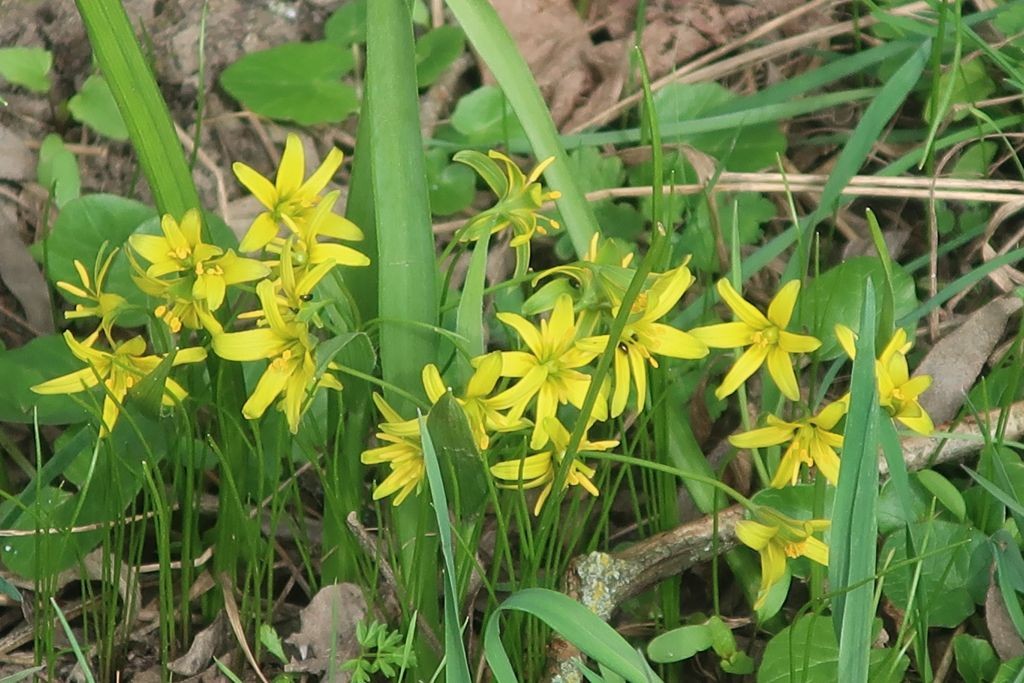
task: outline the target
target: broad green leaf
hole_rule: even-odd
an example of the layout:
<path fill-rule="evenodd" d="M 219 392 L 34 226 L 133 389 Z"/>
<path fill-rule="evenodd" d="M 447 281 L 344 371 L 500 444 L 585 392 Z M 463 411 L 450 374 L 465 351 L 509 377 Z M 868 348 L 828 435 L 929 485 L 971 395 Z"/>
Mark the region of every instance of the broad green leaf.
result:
<path fill-rule="evenodd" d="M 44 139 L 40 147 L 37 173 L 38 183 L 50 192 L 57 207 L 62 208 L 70 201 L 79 197 L 81 182 L 77 160 L 73 153 L 67 149 L 62 140 L 56 133 L 50 133 Z"/>
<path fill-rule="evenodd" d="M 930 513 L 929 503 L 931 498 L 922 485 L 913 478 L 910 479 L 911 500 L 907 501 L 901 500 L 896 487 L 891 480 L 887 480 L 882 487 L 878 504 L 878 514 L 879 534 L 886 535 L 901 530 L 908 524 L 925 521 Z M 907 514 L 908 509 L 913 517 L 908 519 Z"/>
<path fill-rule="evenodd" d="M 472 169 L 461 163 L 451 163 L 447 152 L 441 149 L 431 149 L 425 156 L 431 211 L 434 215 L 443 216 L 457 213 L 469 207 L 475 197 L 475 176 Z"/>
<path fill-rule="evenodd" d="M 347 47 L 353 44 L 366 42 L 366 0 L 352 0 L 342 4 L 328 19 L 324 25 L 325 36 L 327 40 L 333 41 L 342 47 Z"/>
<path fill-rule="evenodd" d="M 1022 673 L 1024 673 L 1024 656 L 1019 656 L 1001 664 L 991 683 L 1019 683 L 1022 679 Z"/>
<path fill-rule="evenodd" d="M 762 195 L 750 193 L 732 195 L 718 193 L 713 196 L 717 206 L 717 217 L 726 248 L 732 247 L 732 225 L 736 223 L 740 245 L 749 245 L 758 242 L 762 235 L 761 225 L 773 219 L 776 213 L 775 205 Z M 681 233 L 680 240 L 683 250 L 693 256 L 691 267 L 695 272 L 720 273 L 721 268 L 718 260 L 711 215 L 707 202 L 701 199 L 686 226 Z"/>
<path fill-rule="evenodd" d="M 970 114 L 966 107 L 957 107 L 956 105 L 972 104 L 990 96 L 996 91 L 996 86 L 987 72 L 984 60 L 978 59 L 967 61 L 961 61 L 955 69 L 944 70 L 939 79 L 939 87 L 932 92 L 932 99 L 952 86 L 950 115 L 953 121 L 958 121 L 963 119 Z M 933 108 L 930 103 L 924 109 L 924 119 L 929 122 L 929 115 Z"/>
<path fill-rule="evenodd" d="M 953 643 L 957 671 L 966 683 L 987 683 L 994 679 L 999 669 L 1000 661 L 991 644 L 987 641 L 965 633 L 961 633 L 954 636 Z"/>
<path fill-rule="evenodd" d="M 484 146 L 497 145 L 511 139 L 522 139 L 526 133 L 513 112 L 500 88 L 493 86 L 482 86 L 459 99 L 452 114 L 451 125 L 464 136 L 468 144 Z"/>
<path fill-rule="evenodd" d="M 475 444 L 465 413 L 452 394 L 448 392 L 437 401 L 430 411 L 427 423 L 438 459 L 440 471 L 446 491 L 450 493 L 456 506 L 457 519 L 466 520 L 473 518 L 481 512 L 488 495 L 487 474 L 484 461 Z"/>
<path fill-rule="evenodd" d="M 839 679 L 839 649 L 830 619 L 826 616 L 818 616 L 811 614 L 800 618 L 773 637 L 765 649 L 757 677 L 757 683 L 791 683 L 795 681 L 806 683 L 833 683 Z M 870 654 L 870 680 L 874 683 L 900 683 L 910 661 L 901 655 L 893 667 L 894 651 L 887 649 L 871 649 Z"/>
<path fill-rule="evenodd" d="M 421 37 L 416 44 L 416 58 L 417 82 L 420 88 L 430 85 L 440 77 L 447 69 L 465 50 L 465 35 L 462 30 L 454 26 L 441 26 L 430 31 Z"/>
<path fill-rule="evenodd" d="M 68 108 L 72 116 L 79 122 L 89 126 L 97 132 L 114 140 L 123 141 L 128 139 L 128 131 L 109 86 L 104 78 L 97 73 L 88 77 L 77 94 L 71 97 L 68 103 Z"/>
<path fill-rule="evenodd" d="M 966 518 L 966 506 L 963 496 L 954 484 L 934 470 L 923 470 L 916 473 L 916 479 L 925 489 L 961 522 Z"/>
<path fill-rule="evenodd" d="M 741 119 L 738 126 L 727 130 L 698 134 L 666 135 L 666 140 L 688 144 L 715 158 L 731 171 L 755 171 L 775 165 L 777 155 L 785 152 L 786 139 L 777 123 L 756 123 L 744 126 Z M 659 90 L 653 97 L 659 121 L 664 124 L 678 124 L 719 114 L 730 103 L 738 98 L 734 93 L 714 82 L 692 84 L 671 84 Z"/>
<path fill-rule="evenodd" d="M 955 178 L 981 179 L 989 177 L 989 167 L 999 149 L 998 143 L 991 140 L 981 140 L 981 141 L 968 145 L 960 155 L 953 167 L 951 174 Z"/>
<path fill-rule="evenodd" d="M 52 53 L 46 49 L 34 47 L 8 47 L 0 49 L 0 76 L 12 84 L 24 87 L 34 92 L 45 93 L 51 88 L 50 70 L 52 66 Z"/>
<path fill-rule="evenodd" d="M 658 663 L 669 663 L 687 659 L 712 647 L 712 636 L 710 628 L 705 624 L 680 627 L 669 631 L 656 637 L 648 644 L 647 651 L 649 660 Z"/>
<path fill-rule="evenodd" d="M 351 52 L 333 42 L 323 41 L 311 43 L 289 43 L 246 55 L 223 71 L 220 82 L 230 95 L 254 112 L 271 118 L 294 121 L 303 125 L 341 122 L 358 109 L 359 103 L 355 88 L 340 81 L 341 77 L 352 69 L 355 62 Z"/>
<path fill-rule="evenodd" d="M 843 324 L 857 331 L 864 298 L 863 283 L 870 277 L 880 284 L 884 276 L 882 264 L 877 258 L 865 256 L 851 258 L 814 278 L 801 290 L 791 329 L 803 329 L 823 342 L 817 353 L 823 360 L 839 357 L 843 352 L 836 339 L 834 329 L 835 324 Z M 894 263 L 895 318 L 899 319 L 913 310 L 917 303 L 913 279 L 900 267 Z M 875 309 L 880 310 L 882 291 L 876 288 Z"/>
<path fill-rule="evenodd" d="M 921 571 L 916 597 L 919 608 L 926 612 L 929 627 L 953 628 L 973 613 L 977 599 L 983 599 L 988 580 L 987 565 L 979 566 L 971 560 L 976 550 L 985 544 L 984 536 L 971 527 L 940 520 L 912 524 L 912 536 L 921 544 L 917 553 L 944 551 L 921 560 Z M 893 570 L 887 575 L 883 587 L 884 594 L 901 610 L 907 610 L 915 566 L 911 563 Z M 883 559 L 891 557 L 890 564 L 897 564 L 908 558 L 906 534 L 898 530 L 887 538 L 879 557 Z"/>
<path fill-rule="evenodd" d="M 31 391 L 30 387 L 50 379 L 82 369 L 86 365 L 72 355 L 62 335 L 47 335 L 32 340 L 23 346 L 15 349 L 0 351 L 0 376 L 5 380 L 5 390 L 0 393 L 0 422 L 33 423 L 33 408 L 37 408 L 39 424 L 66 424 L 86 421 L 90 413 L 67 395 L 40 395 Z"/>
<path fill-rule="evenodd" d="M 101 248 L 106 243 L 106 255 L 114 248 L 123 247 L 128 237 L 146 222 L 152 220 L 155 227 L 157 221 L 155 210 L 136 201 L 112 195 L 88 195 L 67 203 L 54 223 L 52 231 L 45 241 L 47 276 L 54 283 L 62 281 L 78 284 L 79 279 L 73 262 L 79 259 L 91 275 Z M 122 249 L 111 266 L 104 289 L 122 296 L 132 304 L 146 307 L 147 297 L 140 292 L 131 279 L 129 262 Z M 142 324 L 143 318 L 136 317 L 122 321 L 129 326 Z"/>

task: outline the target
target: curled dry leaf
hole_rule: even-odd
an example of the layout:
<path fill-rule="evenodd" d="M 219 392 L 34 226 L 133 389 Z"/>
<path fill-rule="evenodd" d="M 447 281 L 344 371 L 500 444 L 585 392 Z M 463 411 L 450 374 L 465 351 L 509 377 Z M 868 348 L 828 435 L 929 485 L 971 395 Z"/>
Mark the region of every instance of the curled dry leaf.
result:
<path fill-rule="evenodd" d="M 294 661 L 285 667 L 287 671 L 296 672 L 321 673 L 328 670 L 333 655 L 336 666 L 357 656 L 360 648 L 355 634 L 357 624 L 363 619 L 368 609 L 360 587 L 350 582 L 324 586 L 300 613 L 301 629 L 284 640 L 298 648 L 303 661 Z M 334 674 L 330 681 L 340 683 L 348 680 L 348 672 Z"/>
<path fill-rule="evenodd" d="M 964 403 L 968 392 L 980 374 L 987 360 L 1002 337 L 1008 317 L 1021 308 L 1022 302 L 1017 298 L 1001 298 L 987 304 L 968 316 L 961 326 L 943 338 L 932 348 L 918 367 L 917 374 L 931 375 L 933 379 L 931 387 L 921 396 L 921 404 L 937 425 L 954 418 Z"/>
<path fill-rule="evenodd" d="M 1002 661 L 1007 661 L 1024 654 L 1024 643 L 1018 634 L 1006 607 L 1001 591 L 995 578 L 994 567 L 990 572 L 990 581 L 985 600 L 985 621 L 993 647 Z"/>
<path fill-rule="evenodd" d="M 171 662 L 168 666 L 171 672 L 184 676 L 194 676 L 205 670 L 211 664 L 213 657 L 224 651 L 229 642 L 230 630 L 223 611 L 217 614 L 213 622 L 197 634 L 187 652 L 181 657 Z"/>
<path fill-rule="evenodd" d="M 0 204 L 0 277 L 21 305 L 27 321 L 34 331 L 41 333 L 50 333 L 54 329 L 48 288 L 43 276 L 18 233 L 17 224 L 17 212 L 8 204 Z"/>

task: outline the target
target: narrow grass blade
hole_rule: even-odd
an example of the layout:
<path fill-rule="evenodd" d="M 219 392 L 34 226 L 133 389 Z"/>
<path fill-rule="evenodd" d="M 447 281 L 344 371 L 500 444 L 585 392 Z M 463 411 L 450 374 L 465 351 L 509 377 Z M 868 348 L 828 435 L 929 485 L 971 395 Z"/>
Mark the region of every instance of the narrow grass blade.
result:
<path fill-rule="evenodd" d="M 125 123 L 144 174 L 150 185 L 156 206 L 160 213 L 169 213 L 179 218 L 190 208 L 199 208 L 200 203 L 184 152 L 178 140 L 171 117 L 154 78 L 144 58 L 126 13 L 119 0 L 75 0 L 87 30 L 96 60 L 106 79 Z"/>
<path fill-rule="evenodd" d="M 801 222 L 798 229 L 790 229 L 777 236 L 747 259 L 743 266 L 744 277 L 749 277 L 777 257 L 797 240 L 799 229 L 806 237 L 822 219 L 835 209 L 844 189 L 852 177 L 857 174 L 871 150 L 880 138 L 885 127 L 903 103 L 920 77 L 927 62 L 931 41 L 924 41 L 918 48 L 877 93 L 865 111 L 839 156 L 831 174 L 823 189 L 817 209 Z M 791 260 L 784 279 L 796 277 L 803 265 Z"/>
<path fill-rule="evenodd" d="M 537 85 L 511 37 L 491 4 L 485 0 L 447 0 L 448 5 L 463 29 L 472 45 L 490 69 L 524 128 L 528 139 L 538 160 L 555 157 L 555 161 L 544 174 L 549 186 L 562 194 L 557 204 L 576 252 L 581 259 L 587 251 L 591 236 L 599 231 L 595 215 L 571 171 L 557 131 Z"/>
<path fill-rule="evenodd" d="M 50 602 L 61 625 L 64 632 L 70 643 L 76 659 L 86 683 L 95 683 L 95 679 L 89 665 L 89 663 L 78 642 L 76 637 L 54 597 L 50 597 Z"/>
<path fill-rule="evenodd" d="M 877 533 L 876 502 L 878 497 L 877 436 L 879 410 L 875 372 L 875 292 L 869 279 L 866 284 L 851 385 L 851 403 L 845 430 L 843 454 L 833 509 L 830 548 L 829 580 L 833 590 L 840 592 L 833 600 L 833 620 L 839 642 L 839 670 L 844 672 L 844 682 L 867 683 L 874 602 L 874 580 Z"/>
<path fill-rule="evenodd" d="M 458 593 L 455 577 L 454 549 L 452 542 L 452 532 L 448 515 L 449 507 L 436 452 L 428 429 L 426 417 L 421 415 L 419 419 L 423 453 L 430 494 L 436 516 L 441 548 L 445 566 L 444 597 L 444 618 L 446 681 L 453 683 L 471 683 L 473 679 L 470 674 L 461 632 L 458 611 Z"/>
<path fill-rule="evenodd" d="M 876 345 L 883 346 L 892 335 L 894 328 L 894 321 L 895 301 L 893 261 L 876 217 L 869 208 L 866 213 L 872 240 L 883 268 L 882 297 L 882 309 L 879 316 L 879 321 L 876 331 Z"/>
<path fill-rule="evenodd" d="M 632 683 L 644 683 L 660 681 L 652 672 L 641 655 L 610 626 L 581 604 L 561 593 L 541 588 L 531 588 L 516 592 L 503 602 L 491 616 L 486 627 L 484 639 L 485 655 L 497 683 L 510 683 L 518 681 L 501 641 L 499 617 L 502 611 L 522 611 L 537 617 L 592 659 Z"/>

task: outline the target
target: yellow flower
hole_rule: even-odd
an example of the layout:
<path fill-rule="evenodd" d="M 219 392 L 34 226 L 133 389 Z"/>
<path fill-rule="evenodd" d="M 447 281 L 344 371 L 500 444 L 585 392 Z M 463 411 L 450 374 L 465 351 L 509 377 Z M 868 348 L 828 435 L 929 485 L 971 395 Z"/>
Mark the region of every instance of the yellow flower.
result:
<path fill-rule="evenodd" d="M 367 266 L 370 262 L 369 258 L 353 248 L 340 244 L 318 241 L 320 235 L 336 239 L 355 240 L 363 240 L 363 234 L 355 225 L 347 221 L 340 227 L 336 220 L 338 216 L 332 212 L 340 193 L 336 191 L 330 193 L 300 222 L 288 215 L 281 216 L 284 222 L 298 239 L 294 241 L 291 251 L 291 256 L 297 266 L 303 267 L 317 265 L 330 261 L 336 265 L 357 266 Z M 284 240 L 276 238 L 268 244 L 268 251 L 279 253 Z"/>
<path fill-rule="evenodd" d="M 213 338 L 213 349 L 220 356 L 228 360 L 245 361 L 272 359 L 243 407 L 243 415 L 248 419 L 256 419 L 262 416 L 271 403 L 279 396 L 283 395 L 278 407 L 285 415 L 292 434 L 298 431 L 306 397 L 320 388 L 341 389 L 343 385 L 327 371 L 317 380 L 314 353 L 316 341 L 310 334 L 306 323 L 294 319 L 286 320 L 279 309 L 274 284 L 265 279 L 256 286 L 266 326 L 240 332 L 216 334 Z"/>
<path fill-rule="evenodd" d="M 825 478 L 833 485 L 837 483 L 839 468 L 839 459 L 835 449 L 843 446 L 843 436 L 830 432 L 849 408 L 843 400 L 834 402 L 820 411 L 817 415 L 792 422 L 786 422 L 772 415 L 767 416 L 767 426 L 729 437 L 730 443 L 738 448 L 754 448 L 771 446 L 791 442 L 784 454 L 770 485 L 777 489 L 797 482 L 801 464 L 816 466 Z"/>
<path fill-rule="evenodd" d="M 792 400 L 799 400 L 799 389 L 789 354 L 814 351 L 821 345 L 820 341 L 811 336 L 794 334 L 786 331 L 792 315 L 800 285 L 800 281 L 794 280 L 784 285 L 770 303 L 766 316 L 739 295 L 726 278 L 717 282 L 717 289 L 721 297 L 739 320 L 735 322 L 718 324 L 694 329 L 690 333 L 711 348 L 726 348 L 749 347 L 740 357 L 726 375 L 715 395 L 721 399 L 731 394 L 766 361 L 769 373 L 784 396 Z"/>
<path fill-rule="evenodd" d="M 615 417 L 623 412 L 629 395 L 631 374 L 637 393 L 637 412 L 642 411 L 645 405 L 647 381 L 647 364 L 657 368 L 658 363 L 653 354 L 686 359 L 700 359 L 708 354 L 708 348 L 702 341 L 687 333 L 657 321 L 670 312 L 694 279 L 685 264 L 660 276 L 649 290 L 642 293 L 633 304 L 631 316 L 616 347 L 614 361 L 614 389 L 609 410 L 610 416 Z M 580 349 L 600 354 L 608 344 L 609 335 L 600 335 L 581 340 L 578 344 Z"/>
<path fill-rule="evenodd" d="M 906 331 L 902 328 L 898 328 L 876 361 L 876 371 L 880 405 L 893 417 L 912 430 L 926 436 L 934 432 L 934 425 L 930 417 L 920 404 L 918 400 L 921 394 L 929 388 L 933 378 L 927 375 L 921 375 L 911 378 L 906 356 L 913 344 L 908 339 Z M 837 339 L 851 359 L 855 357 L 855 344 L 856 334 L 847 327 L 840 324 L 835 327 Z"/>
<path fill-rule="evenodd" d="M 129 238 L 131 249 L 152 265 L 142 269 L 133 259 L 132 263 L 136 270 L 135 282 L 145 293 L 164 299 L 166 303 L 157 309 L 156 315 L 167 322 L 173 332 L 177 332 L 182 325 L 196 329 L 200 326 L 218 328 L 209 313 L 218 309 L 225 300 L 227 286 L 255 280 L 269 275 L 269 268 L 259 261 L 240 257 L 230 250 L 226 253 L 219 247 L 201 242 L 201 216 L 198 210 L 192 209 L 185 214 L 180 224 L 170 215 L 163 215 L 161 222 L 162 236 L 136 234 Z M 175 275 L 171 280 L 164 279 L 165 275 Z"/>
<path fill-rule="evenodd" d="M 502 363 L 500 352 L 493 352 L 474 359 L 476 370 L 468 381 L 464 395 L 456 398 L 466 414 L 470 428 L 479 449 L 486 450 L 490 444 L 489 432 L 513 432 L 528 426 L 528 422 L 521 419 L 514 419 L 500 412 L 495 408 L 493 399 L 489 397 L 499 379 Z M 422 380 L 425 391 L 430 401 L 434 403 L 448 391 L 435 364 L 428 364 L 422 370 Z"/>
<path fill-rule="evenodd" d="M 109 352 L 91 348 L 99 333 L 94 333 L 83 342 L 79 342 L 68 332 L 64 332 L 64 338 L 74 356 L 86 363 L 89 367 L 43 382 L 32 387 L 33 392 L 46 395 L 79 393 L 103 383 L 106 393 L 103 404 L 100 436 L 104 437 L 114 428 L 122 405 L 129 389 L 154 370 L 163 360 L 163 356 L 143 355 L 146 349 L 146 343 L 140 335 L 118 344 Z M 173 379 L 167 378 L 163 389 L 162 404 L 172 406 L 180 402 L 187 396 L 187 392 Z M 205 349 L 196 347 L 177 350 L 172 362 L 174 366 L 202 361 L 206 356 Z"/>
<path fill-rule="evenodd" d="M 509 416 L 514 419 L 521 418 L 533 396 L 537 397 L 534 425 L 531 441 L 531 448 L 541 448 L 549 438 L 545 428 L 546 418 L 554 417 L 559 404 L 570 403 L 578 408 L 582 406 L 592 378 L 575 369 L 586 365 L 596 356 L 596 352 L 581 350 L 576 343 L 577 330 L 571 298 L 563 294 L 558 300 L 549 319 L 541 321 L 538 329 L 521 316 L 511 313 L 499 313 L 497 318 L 515 330 L 526 345 L 528 351 L 501 352 L 501 376 L 520 378 L 517 383 L 493 398 L 493 406 L 499 410 L 510 408 Z M 595 410 L 601 420 L 606 409 L 600 400 Z"/>
<path fill-rule="evenodd" d="M 564 426 L 554 417 L 546 418 L 545 430 L 550 436 L 551 448 L 543 452 L 520 459 L 499 462 L 490 468 L 492 475 L 498 479 L 516 484 L 498 484 L 504 488 L 516 488 L 529 489 L 544 486 L 534 506 L 534 515 L 538 515 L 544 503 L 552 491 L 554 479 L 569 443 L 570 435 Z M 599 492 L 591 480 L 595 473 L 594 469 L 586 465 L 577 457 L 572 461 L 562 490 L 570 486 L 581 486 L 593 496 L 599 496 Z M 585 436 L 579 445 L 579 452 L 594 451 L 605 451 L 618 445 L 617 440 L 607 440 L 591 442 Z"/>
<path fill-rule="evenodd" d="M 741 542 L 759 553 L 761 561 L 761 586 L 753 608 L 758 609 L 763 605 L 769 591 L 785 574 L 787 558 L 805 557 L 823 566 L 828 566 L 828 546 L 812 534 L 829 528 L 828 520 L 794 520 L 766 508 L 759 508 L 757 514 L 767 524 L 751 520 L 742 520 L 736 523 L 736 535 Z"/>
<path fill-rule="evenodd" d="M 248 252 L 263 248 L 277 236 L 280 223 L 287 217 L 297 224 L 305 223 L 312 211 L 321 201 L 320 195 L 343 162 L 343 152 L 333 147 L 323 162 L 309 178 L 304 180 L 305 166 L 304 152 L 298 136 L 289 133 L 274 183 L 247 165 L 237 162 L 231 166 L 237 178 L 261 203 L 267 210 L 258 215 L 240 244 L 240 250 Z M 345 218 L 332 214 L 326 219 L 327 227 L 322 231 L 328 235 L 340 234 L 346 239 L 361 239 L 361 233 L 357 227 Z M 344 235 L 358 235 L 358 237 L 344 237 Z"/>
<path fill-rule="evenodd" d="M 105 243 L 97 255 L 97 264 L 91 277 L 82 263 L 76 259 L 73 263 L 79 277 L 81 286 L 62 281 L 57 281 L 56 286 L 74 297 L 86 300 L 89 304 L 76 303 L 75 309 L 64 313 L 65 319 L 78 319 L 92 317 L 100 318 L 99 327 L 109 339 L 112 327 L 117 317 L 124 309 L 127 304 L 126 300 L 118 294 L 103 292 L 103 284 L 112 262 L 118 251 L 115 247 L 104 260 Z"/>
<path fill-rule="evenodd" d="M 484 180 L 499 199 L 494 206 L 471 219 L 458 233 L 458 239 L 464 242 L 477 240 L 487 233 L 493 234 L 511 226 L 514 235 L 509 245 L 515 247 L 528 244 L 535 232 L 546 235 L 548 229 L 556 230 L 560 227 L 558 222 L 538 213 L 543 204 L 548 201 L 558 199 L 561 195 L 556 191 L 545 192 L 538 180 L 546 168 L 554 161 L 554 156 L 540 162 L 527 177 L 510 158 L 499 152 L 491 150 L 486 157 L 478 152 L 464 151 L 455 154 L 454 160 L 471 166 Z M 493 160 L 499 160 L 504 166 L 504 172 Z"/>
<path fill-rule="evenodd" d="M 373 490 L 373 499 L 378 500 L 396 493 L 393 505 L 400 505 L 408 495 L 419 487 L 425 476 L 425 467 L 422 450 L 422 444 L 418 419 L 404 420 L 380 395 L 375 393 L 372 398 L 385 421 L 379 425 L 381 431 L 376 434 L 378 439 L 388 444 L 364 451 L 360 459 L 363 464 L 375 464 L 388 463 L 390 470 L 390 475 Z"/>

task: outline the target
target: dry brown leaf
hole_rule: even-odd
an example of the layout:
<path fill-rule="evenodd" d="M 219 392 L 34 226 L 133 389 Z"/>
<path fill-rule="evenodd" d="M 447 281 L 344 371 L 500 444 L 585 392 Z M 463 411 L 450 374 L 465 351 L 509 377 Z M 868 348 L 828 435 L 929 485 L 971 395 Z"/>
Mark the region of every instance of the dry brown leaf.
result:
<path fill-rule="evenodd" d="M 210 664 L 214 656 L 223 651 L 229 640 L 230 630 L 222 610 L 208 627 L 197 633 L 188 651 L 181 657 L 171 662 L 168 666 L 171 672 L 184 676 L 194 676 L 205 670 Z"/>
<path fill-rule="evenodd" d="M 922 396 L 920 402 L 936 424 L 942 423 L 954 418 L 964 403 L 968 392 L 980 374 L 992 351 L 1001 339 L 1009 316 L 1021 308 L 1021 300 L 1017 298 L 1001 298 L 987 304 L 970 315 L 959 328 L 939 341 L 929 352 L 918 367 L 916 374 L 925 374 L 933 377 L 932 385 Z"/>
<path fill-rule="evenodd" d="M 366 616 L 367 606 L 360 587 L 351 583 L 340 583 L 323 587 L 300 613 L 301 629 L 284 640 L 297 647 L 304 661 L 294 661 L 286 666 L 286 671 L 320 673 L 331 670 L 331 657 L 337 666 L 359 654 L 359 645 L 355 635 L 357 624 Z M 343 683 L 349 680 L 349 672 L 332 672 L 332 676 L 323 680 L 333 683 Z"/>
<path fill-rule="evenodd" d="M 994 577 L 994 567 L 990 574 L 990 581 L 985 600 L 985 620 L 993 647 L 1002 661 L 1007 661 L 1024 654 L 1024 643 L 1019 636 L 1005 605 L 1002 594 Z"/>
<path fill-rule="evenodd" d="M 537 83 L 548 102 L 552 117 L 557 125 L 561 125 L 571 116 L 584 95 L 592 90 L 593 81 L 586 55 L 594 49 L 585 24 L 569 0 L 494 0 L 493 5 L 514 39 L 531 70 Z"/>
<path fill-rule="evenodd" d="M 35 175 L 34 168 L 34 156 L 25 143 L 17 134 L 8 128 L 0 125 L 0 180 L 17 181 L 24 181 L 34 179 Z"/>
<path fill-rule="evenodd" d="M 34 331 L 41 333 L 52 333 L 54 329 L 48 288 L 42 274 L 19 235 L 17 227 L 17 212 L 8 204 L 0 204 L 0 278 L 19 302 L 23 310 L 27 321 Z"/>

